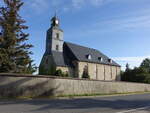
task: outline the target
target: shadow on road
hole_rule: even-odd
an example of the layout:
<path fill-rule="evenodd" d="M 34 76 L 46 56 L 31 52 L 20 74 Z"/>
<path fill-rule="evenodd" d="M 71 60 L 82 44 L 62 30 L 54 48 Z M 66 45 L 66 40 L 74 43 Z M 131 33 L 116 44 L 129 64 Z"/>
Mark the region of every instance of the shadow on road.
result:
<path fill-rule="evenodd" d="M 41 106 L 40 108 L 36 109 L 33 110 L 36 111 L 40 111 L 50 109 L 82 109 L 99 108 L 110 108 L 119 110 L 126 109 L 133 109 L 143 107 L 150 105 L 150 96 L 149 94 L 145 94 L 144 96 L 139 95 L 125 96 L 101 98 L 93 98 L 75 99 L 58 99 L 54 100 L 46 99 L 26 100 L 20 100 L 12 101 L 2 100 L 0 101 L 0 105 L 17 104 L 25 104 L 32 105 Z M 148 98 L 143 98 L 146 97 Z"/>

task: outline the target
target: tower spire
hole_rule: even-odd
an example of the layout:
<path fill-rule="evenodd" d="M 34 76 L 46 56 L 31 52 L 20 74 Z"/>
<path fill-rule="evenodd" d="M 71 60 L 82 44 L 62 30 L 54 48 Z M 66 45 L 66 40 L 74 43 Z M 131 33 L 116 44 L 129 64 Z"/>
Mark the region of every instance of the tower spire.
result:
<path fill-rule="evenodd" d="M 57 17 L 57 8 L 55 11 L 54 17 Z"/>
<path fill-rule="evenodd" d="M 58 28 L 59 26 L 59 20 L 57 16 L 57 10 L 55 10 L 54 16 L 51 20 L 51 27 L 57 26 Z"/>

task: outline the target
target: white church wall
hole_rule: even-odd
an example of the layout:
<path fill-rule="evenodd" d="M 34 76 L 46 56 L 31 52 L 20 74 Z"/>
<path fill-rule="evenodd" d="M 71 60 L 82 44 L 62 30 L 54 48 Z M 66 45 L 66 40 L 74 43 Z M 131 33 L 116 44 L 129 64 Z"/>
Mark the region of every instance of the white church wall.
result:
<path fill-rule="evenodd" d="M 78 62 L 78 77 L 81 78 L 82 78 L 82 77 L 84 70 L 85 66 L 88 66 L 88 63 L 86 62 Z"/>
<path fill-rule="evenodd" d="M 79 78 L 82 78 L 83 73 L 85 66 L 88 66 L 88 74 L 90 75 L 90 79 L 104 80 L 109 81 L 116 80 L 120 80 L 120 69 L 121 71 L 120 67 L 114 66 L 109 65 L 99 64 L 84 62 L 78 62 L 78 70 L 79 70 L 78 72 Z"/>
<path fill-rule="evenodd" d="M 104 80 L 105 79 L 104 76 L 105 76 L 104 73 L 104 65 L 101 64 L 97 64 L 97 75 L 98 73 L 97 78 L 99 80 Z"/>
<path fill-rule="evenodd" d="M 97 69 L 96 71 L 97 67 L 96 64 L 92 63 L 88 63 L 88 73 L 90 77 L 90 79 L 97 79 L 96 75 L 97 77 Z"/>
<path fill-rule="evenodd" d="M 117 67 L 113 66 L 112 67 L 112 80 L 116 80 L 117 74 L 117 70 L 116 72 Z"/>
<path fill-rule="evenodd" d="M 108 81 L 112 80 L 111 75 L 111 66 L 107 65 L 105 65 L 105 80 Z"/>

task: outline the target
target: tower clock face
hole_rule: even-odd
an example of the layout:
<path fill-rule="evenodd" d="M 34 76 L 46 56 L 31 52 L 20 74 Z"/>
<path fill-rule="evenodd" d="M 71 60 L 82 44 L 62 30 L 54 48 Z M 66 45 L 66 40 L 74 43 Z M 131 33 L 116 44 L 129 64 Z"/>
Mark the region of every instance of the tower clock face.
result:
<path fill-rule="evenodd" d="M 58 26 L 59 22 L 58 19 L 57 21 L 56 19 L 55 22 Z"/>

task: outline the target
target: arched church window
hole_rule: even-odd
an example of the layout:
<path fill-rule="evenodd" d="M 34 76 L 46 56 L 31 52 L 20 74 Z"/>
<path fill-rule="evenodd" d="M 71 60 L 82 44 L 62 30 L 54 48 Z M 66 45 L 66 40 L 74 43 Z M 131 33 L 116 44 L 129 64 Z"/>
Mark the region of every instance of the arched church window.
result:
<path fill-rule="evenodd" d="M 46 64 L 48 64 L 48 59 L 46 59 Z"/>
<path fill-rule="evenodd" d="M 59 45 L 56 45 L 56 49 L 58 52 L 59 48 Z"/>
<path fill-rule="evenodd" d="M 90 78 L 88 72 L 88 66 L 86 65 L 83 70 L 82 78 Z"/>
<path fill-rule="evenodd" d="M 56 38 L 59 39 L 59 33 L 56 33 Z"/>

